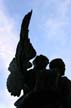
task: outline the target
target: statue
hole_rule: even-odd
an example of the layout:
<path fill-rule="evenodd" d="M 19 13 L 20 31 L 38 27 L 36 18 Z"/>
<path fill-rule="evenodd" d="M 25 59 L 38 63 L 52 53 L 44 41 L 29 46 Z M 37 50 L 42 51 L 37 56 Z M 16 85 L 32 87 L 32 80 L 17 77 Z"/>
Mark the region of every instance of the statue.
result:
<path fill-rule="evenodd" d="M 9 66 L 9 70 L 11 73 L 8 78 L 7 83 L 7 87 L 9 92 L 11 92 L 11 95 L 18 96 L 20 96 L 20 93 L 23 87 L 24 86 L 26 85 L 23 85 L 24 81 L 24 74 L 26 73 L 27 69 L 31 67 L 32 65 L 29 60 L 36 56 L 36 52 L 33 47 L 31 43 L 30 42 L 29 38 L 28 37 L 28 33 L 29 29 L 28 31 L 29 22 L 32 14 L 32 11 L 30 12 L 24 17 L 21 28 L 20 37 L 20 41 L 18 43 L 15 56 Z M 17 81 L 19 83 L 14 83 Z"/>
<path fill-rule="evenodd" d="M 23 96 L 22 96 L 16 101 L 14 105 L 18 108 L 26 108 L 30 107 L 33 108 L 39 107 L 44 108 L 71 108 L 70 101 L 71 103 L 71 82 L 65 75 L 65 65 L 64 61 L 60 58 L 56 58 L 50 61 L 49 60 L 47 57 L 41 54 L 42 55 L 37 55 L 36 51 L 33 47 L 28 36 L 29 32 L 29 25 L 32 13 L 32 9 L 28 14 L 26 14 L 22 22 L 21 27 L 20 33 L 20 37 L 16 50 L 15 56 L 10 63 L 8 69 L 10 72 L 10 73 L 7 79 L 7 88 L 11 95 L 20 97 L 21 91 L 22 89 L 23 91 Z M 45 68 L 48 66 L 46 65 L 49 65 L 49 69 Z M 31 59 L 32 61 L 32 62 L 30 61 Z"/>

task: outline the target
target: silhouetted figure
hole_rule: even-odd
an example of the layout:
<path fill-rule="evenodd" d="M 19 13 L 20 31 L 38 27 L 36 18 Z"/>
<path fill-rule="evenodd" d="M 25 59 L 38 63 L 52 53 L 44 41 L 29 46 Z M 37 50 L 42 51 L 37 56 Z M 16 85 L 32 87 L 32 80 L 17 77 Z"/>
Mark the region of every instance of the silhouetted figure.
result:
<path fill-rule="evenodd" d="M 65 76 L 65 65 L 64 61 L 60 58 L 55 58 L 57 59 L 54 59 L 51 61 L 49 66 L 52 71 L 53 69 L 53 73 L 56 74 L 56 78 L 54 79 L 56 79 L 55 83 L 56 87 L 56 91 L 59 96 L 60 100 L 59 101 L 61 105 L 65 108 L 71 108 L 71 104 L 68 102 L 71 102 L 71 90 L 70 92 L 71 87 L 71 83 L 69 79 Z"/>
<path fill-rule="evenodd" d="M 49 64 L 49 59 L 46 56 L 43 55 L 36 56 L 36 58 L 34 59 L 33 64 L 34 65 L 34 68 L 30 70 L 29 70 L 29 72 L 27 71 L 26 77 L 25 77 L 26 82 L 27 82 L 28 86 L 30 86 L 29 89 L 30 87 L 32 88 L 31 90 L 33 89 L 34 86 L 34 89 L 36 91 L 36 90 L 41 90 L 44 89 L 45 81 L 47 76 L 47 70 L 46 70 L 46 66 Z M 30 86 L 30 84 L 32 85 L 33 84 L 33 87 Z M 28 78 L 27 75 L 29 75 Z M 32 77 L 29 77 L 31 75 Z M 31 83 L 30 83 L 30 80 L 31 80 Z M 31 78 L 29 79 L 29 78 Z M 29 73 L 29 74 L 28 74 Z"/>
<path fill-rule="evenodd" d="M 49 60 L 46 56 L 40 55 L 38 57 L 37 55 L 33 62 L 34 66 L 34 68 L 28 71 L 27 71 L 25 75 L 26 75 L 24 80 L 26 85 L 27 85 L 30 90 L 28 91 L 30 92 L 24 93 L 28 95 L 24 96 L 23 96 L 14 104 L 18 107 L 16 108 L 20 108 L 22 106 L 23 107 L 24 105 L 24 108 L 26 104 L 30 104 L 27 106 L 31 105 L 32 106 L 30 102 L 32 102 L 32 101 L 32 99 L 35 104 L 35 102 L 34 101 L 38 100 L 37 99 L 37 98 L 34 100 L 33 99 L 35 98 L 36 97 L 34 96 L 39 97 L 40 92 L 41 92 L 45 89 L 43 88 L 47 88 L 45 86 L 47 77 L 47 73 L 46 66 L 48 65 L 49 61 Z M 26 101 L 28 102 L 30 103 L 26 103 Z"/>
<path fill-rule="evenodd" d="M 39 55 L 41 56 L 37 56 L 33 62 L 34 63 L 34 67 L 33 71 L 34 76 L 36 76 L 35 78 L 33 77 L 30 79 L 34 78 L 33 80 L 35 79 L 36 81 L 34 89 L 32 87 L 32 91 L 28 96 L 27 94 L 26 98 L 23 97 L 16 102 L 15 104 L 17 107 L 18 108 L 24 108 L 22 107 L 26 108 L 31 107 L 31 108 L 35 107 L 33 108 L 39 107 L 44 108 L 44 106 L 50 108 L 54 107 L 57 108 L 65 108 L 64 105 L 64 100 L 61 99 L 64 99 L 63 96 L 60 91 L 62 88 L 58 88 L 60 87 L 59 85 L 59 81 L 61 76 L 64 75 L 65 67 L 65 65 L 63 61 L 61 60 L 63 59 L 58 59 L 58 58 L 51 61 L 49 66 L 50 68 L 50 70 L 47 70 L 46 67 L 49 62 L 48 61 L 45 57 L 46 56 Z M 31 82 L 30 84 L 32 84 Z"/>
<path fill-rule="evenodd" d="M 65 65 L 64 61 L 60 58 L 57 58 L 53 59 L 49 64 L 50 72 L 49 81 L 51 78 L 51 82 L 54 83 L 54 84 L 50 84 L 50 85 L 54 85 L 55 83 L 55 86 L 57 86 L 53 88 L 57 88 L 58 84 L 58 81 L 61 76 L 64 76 L 65 72 Z"/>
<path fill-rule="evenodd" d="M 20 96 L 21 92 L 22 89 L 23 91 L 23 97 L 22 95 L 20 99 L 15 102 L 15 106 L 18 108 L 27 108 L 29 107 L 34 108 L 38 107 L 37 108 L 71 108 L 71 82 L 65 75 L 65 65 L 64 61 L 60 58 L 56 58 L 54 59 L 49 63 L 49 59 L 46 56 L 42 55 L 43 54 L 37 56 L 36 51 L 33 47 L 28 36 L 29 30 L 30 29 L 28 29 L 32 13 L 32 11 L 31 11 L 27 14 L 26 14 L 22 22 L 21 26 L 20 35 L 20 39 L 17 46 L 15 56 L 9 65 L 8 71 L 9 69 L 10 73 L 7 80 L 7 88 L 11 95 L 16 96 Z M 46 66 L 49 64 L 49 69 L 46 69 Z M 34 58 L 33 62 L 30 62 L 31 58 L 32 59 Z M 31 67 L 32 69 L 30 69 Z M 33 68 L 32 67 L 33 65 Z"/>
<path fill-rule="evenodd" d="M 60 72 L 58 72 L 60 76 L 63 76 L 65 73 L 65 65 L 64 61 L 60 58 L 56 58 L 52 60 L 49 65 L 49 68 L 52 69 L 58 70 Z"/>
<path fill-rule="evenodd" d="M 9 76 L 8 75 L 7 83 L 7 87 L 8 91 L 12 94 L 10 95 L 19 96 L 20 94 L 22 89 L 25 88 L 24 81 L 24 74 L 26 73 L 27 69 L 31 67 L 32 65 L 30 61 L 28 61 L 36 56 L 36 52 L 31 43 L 30 44 L 30 39 L 28 37 L 28 30 L 29 32 L 28 28 L 30 20 L 32 13 L 32 11 L 31 11 L 26 15 L 25 16 L 22 22 L 20 35 L 20 39 L 17 46 L 16 53 L 14 58 L 11 62 L 8 69 L 9 69 L 10 73 L 11 72 Z"/>

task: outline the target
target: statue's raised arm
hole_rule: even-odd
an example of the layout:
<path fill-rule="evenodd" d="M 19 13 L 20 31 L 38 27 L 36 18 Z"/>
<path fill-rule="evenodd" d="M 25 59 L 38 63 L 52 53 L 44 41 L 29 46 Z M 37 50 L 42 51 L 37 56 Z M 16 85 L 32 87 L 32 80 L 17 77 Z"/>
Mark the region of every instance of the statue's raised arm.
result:
<path fill-rule="evenodd" d="M 10 74 L 8 77 L 7 82 L 7 88 L 10 93 L 14 96 L 19 96 L 21 91 L 24 87 L 23 88 L 24 84 L 24 74 L 26 73 L 27 69 L 31 67 L 32 65 L 29 60 L 30 60 L 36 56 L 36 52 L 31 43 L 29 38 L 28 37 L 29 29 L 28 29 L 32 13 L 32 11 L 31 11 L 27 14 L 26 14 L 22 22 L 21 26 L 20 35 L 20 39 L 17 46 L 15 56 L 11 62 L 8 69 L 11 73 Z"/>

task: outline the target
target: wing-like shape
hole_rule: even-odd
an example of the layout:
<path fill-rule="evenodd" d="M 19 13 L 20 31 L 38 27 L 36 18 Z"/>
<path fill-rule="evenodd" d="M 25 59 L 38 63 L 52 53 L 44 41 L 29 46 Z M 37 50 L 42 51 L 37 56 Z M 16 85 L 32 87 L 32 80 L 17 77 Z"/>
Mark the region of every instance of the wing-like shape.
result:
<path fill-rule="evenodd" d="M 26 68 L 28 61 L 35 57 L 36 56 L 36 52 L 31 43 L 29 38 L 28 37 L 28 32 L 29 30 L 28 29 L 31 17 L 32 13 L 32 11 L 31 11 L 26 15 L 25 16 L 22 22 L 20 34 L 20 39 L 17 46 L 15 58 L 16 58 L 17 66 L 18 64 L 19 71 L 23 72 L 24 68 Z M 25 65 L 26 63 L 26 67 Z"/>
<path fill-rule="evenodd" d="M 18 56 L 21 56 L 22 55 L 24 57 L 24 59 L 27 59 L 29 60 L 36 56 L 36 52 L 31 43 L 29 38 L 28 38 L 28 32 L 29 32 L 29 29 L 28 28 L 29 28 L 29 23 L 30 23 L 31 15 L 32 15 L 32 10 L 27 15 L 26 14 L 23 20 L 21 25 L 20 38 L 18 45 L 17 45 L 16 55 L 18 59 Z M 24 56 L 25 56 L 25 57 Z"/>
<path fill-rule="evenodd" d="M 32 9 L 28 14 L 27 13 L 23 19 L 21 26 L 21 30 L 20 35 L 20 37 L 23 31 L 23 34 L 25 30 L 28 30 L 30 21 L 32 14 Z"/>
<path fill-rule="evenodd" d="M 8 77 L 7 82 L 7 88 L 10 93 L 14 96 L 19 96 L 21 91 L 24 87 L 24 75 L 26 72 L 28 67 L 29 68 L 33 65 L 28 61 L 31 59 L 36 56 L 36 52 L 31 43 L 29 38 L 28 37 L 28 31 L 29 31 L 28 29 L 32 13 L 32 11 L 31 11 L 26 15 L 25 16 L 22 22 L 20 34 L 20 39 L 17 46 L 16 53 L 14 58 L 11 62 L 8 69 L 11 73 L 10 74 Z"/>

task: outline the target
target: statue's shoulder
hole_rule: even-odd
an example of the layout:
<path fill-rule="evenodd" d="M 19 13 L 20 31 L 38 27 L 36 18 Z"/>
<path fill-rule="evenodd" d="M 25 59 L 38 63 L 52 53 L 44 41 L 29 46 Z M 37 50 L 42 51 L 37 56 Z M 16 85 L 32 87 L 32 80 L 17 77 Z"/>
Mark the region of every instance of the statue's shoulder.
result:
<path fill-rule="evenodd" d="M 66 76 L 62 76 L 64 77 L 60 77 L 59 81 L 63 84 L 68 84 L 66 85 L 71 84 L 71 80 Z"/>

